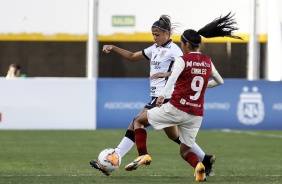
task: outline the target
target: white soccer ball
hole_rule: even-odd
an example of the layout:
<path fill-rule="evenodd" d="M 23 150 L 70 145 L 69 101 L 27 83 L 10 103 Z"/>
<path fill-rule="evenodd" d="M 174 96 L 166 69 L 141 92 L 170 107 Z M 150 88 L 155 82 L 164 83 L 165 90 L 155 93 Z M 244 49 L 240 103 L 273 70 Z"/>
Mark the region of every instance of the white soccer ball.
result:
<path fill-rule="evenodd" d="M 117 169 L 118 169 L 119 165 L 120 167 L 121 161 L 121 157 L 119 153 L 114 150 L 116 149 L 108 148 L 107 148 L 100 153 L 98 157 L 98 162 L 100 166 L 103 170 L 109 171 L 113 171 Z"/>

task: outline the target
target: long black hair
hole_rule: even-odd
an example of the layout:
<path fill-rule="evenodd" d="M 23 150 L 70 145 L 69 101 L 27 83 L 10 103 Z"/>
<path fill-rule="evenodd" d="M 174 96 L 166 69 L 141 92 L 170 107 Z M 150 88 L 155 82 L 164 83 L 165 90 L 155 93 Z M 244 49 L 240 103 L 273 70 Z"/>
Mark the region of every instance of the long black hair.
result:
<path fill-rule="evenodd" d="M 190 29 L 185 30 L 181 36 L 181 41 L 185 43 L 185 42 L 189 42 L 192 46 L 194 48 L 198 48 L 200 43 L 201 43 L 201 36 L 206 37 L 204 38 L 223 37 L 230 37 L 236 39 L 242 39 L 241 37 L 233 35 L 232 32 L 239 29 L 233 25 L 237 24 L 233 17 L 235 14 L 232 15 L 230 11 L 226 16 L 223 17 L 221 16 L 213 20 L 213 21 L 197 31 Z"/>

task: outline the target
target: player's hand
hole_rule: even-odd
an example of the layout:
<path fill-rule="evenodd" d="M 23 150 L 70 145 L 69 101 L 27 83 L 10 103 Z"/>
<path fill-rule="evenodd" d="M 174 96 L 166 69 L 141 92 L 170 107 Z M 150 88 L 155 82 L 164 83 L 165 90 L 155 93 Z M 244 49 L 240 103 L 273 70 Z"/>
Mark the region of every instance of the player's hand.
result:
<path fill-rule="evenodd" d="M 159 96 L 156 102 L 156 106 L 159 107 L 163 104 L 164 100 L 165 100 L 163 96 Z"/>
<path fill-rule="evenodd" d="M 103 49 L 102 51 L 106 53 L 108 53 L 113 49 L 113 45 L 105 45 L 104 44 Z"/>

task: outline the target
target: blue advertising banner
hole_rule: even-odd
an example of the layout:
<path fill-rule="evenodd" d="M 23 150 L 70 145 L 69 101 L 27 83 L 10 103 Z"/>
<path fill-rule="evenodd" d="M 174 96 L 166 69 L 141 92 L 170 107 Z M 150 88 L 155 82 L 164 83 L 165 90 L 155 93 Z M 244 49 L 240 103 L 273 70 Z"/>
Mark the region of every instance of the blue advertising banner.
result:
<path fill-rule="evenodd" d="M 128 127 L 131 122 L 139 113 L 144 106 L 151 100 L 150 93 L 149 79 L 137 78 L 138 79 L 116 78 L 115 79 L 109 78 L 105 78 L 101 79 L 97 79 L 97 129 L 106 128 L 115 128 L 124 129 Z"/>
<path fill-rule="evenodd" d="M 204 129 L 246 129 L 269 130 L 282 129 L 282 120 L 281 122 L 282 114 L 282 82 L 259 81 L 237 80 L 225 79 L 224 85 L 213 88 L 207 90 L 205 102 L 205 112 L 202 127 Z"/>
<path fill-rule="evenodd" d="M 223 85 L 217 87 L 211 88 L 206 91 L 204 116 L 201 129 L 220 129 L 253 130 L 282 130 L 282 82 L 273 82 L 261 80 L 257 81 L 253 81 L 232 79 L 225 79 Z M 149 79 L 121 79 L 98 79 L 97 84 L 97 129 L 116 128 L 126 129 L 130 123 L 145 105 L 149 102 L 151 98 L 149 95 Z"/>

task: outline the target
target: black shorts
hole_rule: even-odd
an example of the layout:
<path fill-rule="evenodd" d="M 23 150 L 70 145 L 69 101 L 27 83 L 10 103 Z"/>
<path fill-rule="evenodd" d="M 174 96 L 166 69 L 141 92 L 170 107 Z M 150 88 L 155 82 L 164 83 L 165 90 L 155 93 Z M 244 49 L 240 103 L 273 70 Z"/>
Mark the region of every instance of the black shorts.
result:
<path fill-rule="evenodd" d="M 152 97 L 152 99 L 147 105 L 146 104 L 144 108 L 151 109 L 155 107 L 156 107 L 156 102 L 158 97 Z M 163 103 L 167 103 L 169 100 L 170 99 L 165 99 Z"/>

